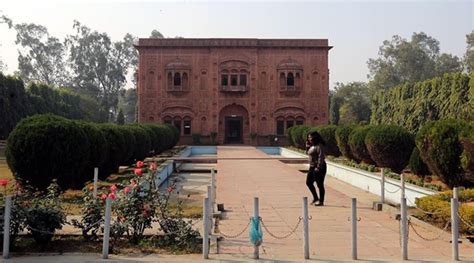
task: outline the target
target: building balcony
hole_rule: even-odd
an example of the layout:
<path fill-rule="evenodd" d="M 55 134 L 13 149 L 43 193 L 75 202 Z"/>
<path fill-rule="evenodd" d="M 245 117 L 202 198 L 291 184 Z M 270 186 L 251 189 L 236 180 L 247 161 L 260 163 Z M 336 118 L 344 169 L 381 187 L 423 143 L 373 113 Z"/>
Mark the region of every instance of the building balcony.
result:
<path fill-rule="evenodd" d="M 189 91 L 190 90 L 186 87 L 184 87 L 181 85 L 179 86 L 178 85 L 174 86 L 168 87 L 167 91 L 172 93 L 176 93 L 177 94 Z"/>
<path fill-rule="evenodd" d="M 221 86 L 220 91 L 225 92 L 245 92 L 249 90 L 248 86 L 244 86 L 240 85 L 242 86 Z"/>
<path fill-rule="evenodd" d="M 295 96 L 299 95 L 301 91 L 301 87 L 299 86 L 284 86 L 280 88 L 280 93 L 281 95 L 290 96 Z"/>

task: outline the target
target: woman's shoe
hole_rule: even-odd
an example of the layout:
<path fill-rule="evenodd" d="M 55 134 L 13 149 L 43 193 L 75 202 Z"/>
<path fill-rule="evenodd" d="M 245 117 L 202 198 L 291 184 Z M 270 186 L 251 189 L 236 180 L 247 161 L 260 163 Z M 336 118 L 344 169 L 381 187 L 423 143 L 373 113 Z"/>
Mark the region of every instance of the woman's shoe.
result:
<path fill-rule="evenodd" d="M 309 204 L 313 205 L 317 205 L 316 204 L 319 200 L 320 199 L 316 199 L 314 200 Z"/>
<path fill-rule="evenodd" d="M 317 202 L 319 203 L 313 205 L 317 206 L 324 206 L 324 203 L 322 202 Z"/>

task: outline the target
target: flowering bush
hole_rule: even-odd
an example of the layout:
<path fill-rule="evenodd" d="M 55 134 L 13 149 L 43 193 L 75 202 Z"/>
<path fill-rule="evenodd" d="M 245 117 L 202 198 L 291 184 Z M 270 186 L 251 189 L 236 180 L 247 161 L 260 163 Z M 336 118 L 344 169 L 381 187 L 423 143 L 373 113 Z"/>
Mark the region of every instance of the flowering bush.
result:
<path fill-rule="evenodd" d="M 97 238 L 97 233 L 103 228 L 104 206 L 107 198 L 112 198 L 112 220 L 110 233 L 111 239 L 111 251 L 116 246 L 121 238 L 126 236 L 129 241 L 134 244 L 140 243 L 143 238 L 145 230 L 151 228 L 153 222 L 158 222 L 162 230 L 165 234 L 164 238 L 166 245 L 176 248 L 189 250 L 196 241 L 199 236 L 199 232 L 192 229 L 192 225 L 188 222 L 182 219 L 181 210 L 178 206 L 177 213 L 173 214 L 169 206 L 170 202 L 170 197 L 175 191 L 175 187 L 174 183 L 161 192 L 155 184 L 155 174 L 157 167 L 156 163 L 152 162 L 145 163 L 142 161 L 138 161 L 131 170 L 133 172 L 131 179 L 125 183 L 113 184 L 105 190 L 99 191 L 98 195 L 95 200 L 92 195 L 92 189 L 88 188 L 84 188 L 84 200 L 83 217 L 81 222 L 75 221 L 72 223 L 83 230 L 84 237 L 88 239 L 93 238 Z"/>

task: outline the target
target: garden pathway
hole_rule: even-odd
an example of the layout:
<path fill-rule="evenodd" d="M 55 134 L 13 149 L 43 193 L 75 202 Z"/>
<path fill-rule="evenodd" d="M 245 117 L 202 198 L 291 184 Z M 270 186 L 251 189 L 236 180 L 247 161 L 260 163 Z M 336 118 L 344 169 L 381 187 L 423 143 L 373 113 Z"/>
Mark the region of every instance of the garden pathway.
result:
<path fill-rule="evenodd" d="M 224 213 L 225 218 L 219 222 L 219 229 L 226 234 L 236 234 L 244 228 L 253 214 L 253 197 L 260 197 L 260 215 L 270 231 L 280 237 L 290 232 L 297 222 L 302 213 L 302 196 L 311 196 L 305 184 L 305 175 L 296 169 L 277 160 L 219 160 L 217 166 L 217 203 L 223 203 L 227 212 Z M 309 206 L 309 213 L 312 218 L 309 224 L 310 238 L 310 257 L 314 259 L 335 260 L 349 260 L 351 256 L 351 226 L 348 218 L 351 212 L 350 205 L 352 196 L 358 198 L 358 215 L 362 218 L 358 225 L 358 251 L 360 259 L 371 260 L 399 260 L 401 253 L 399 242 L 399 222 L 394 219 L 394 215 L 387 212 L 378 212 L 371 209 L 372 202 L 378 199 L 376 196 L 337 180 L 328 176 L 326 180 L 326 206 L 322 207 Z M 300 225 L 295 234 L 283 240 L 273 238 L 264 231 L 263 246 L 260 250 L 261 259 L 297 260 L 303 258 L 302 239 L 302 226 Z M 445 261 L 451 258 L 450 234 L 441 235 L 443 239 L 429 242 L 423 240 L 410 231 L 409 238 L 409 259 L 414 260 L 426 260 Z M 249 259 L 253 257 L 253 248 L 249 241 L 248 229 L 241 237 L 223 240 L 220 247 L 221 255 L 231 255 L 236 258 Z M 218 157 L 264 157 L 268 155 L 250 146 L 219 146 Z M 462 260 L 474 261 L 474 245 L 465 240 L 460 246 L 460 255 Z M 436 229 L 416 227 L 419 233 L 427 237 L 436 237 L 440 231 Z M 210 257 L 218 259 L 220 255 L 211 254 Z"/>

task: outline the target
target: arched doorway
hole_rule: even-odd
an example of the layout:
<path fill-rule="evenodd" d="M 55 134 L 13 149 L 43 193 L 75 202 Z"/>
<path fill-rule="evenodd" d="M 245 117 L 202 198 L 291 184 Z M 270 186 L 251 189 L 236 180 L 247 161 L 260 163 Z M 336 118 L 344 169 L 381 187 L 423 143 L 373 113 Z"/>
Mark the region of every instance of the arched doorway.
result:
<path fill-rule="evenodd" d="M 249 135 L 249 124 L 248 111 L 243 106 L 234 104 L 223 107 L 219 114 L 219 140 L 224 142 L 226 144 L 238 144 L 245 143 L 244 137 L 246 139 Z"/>

